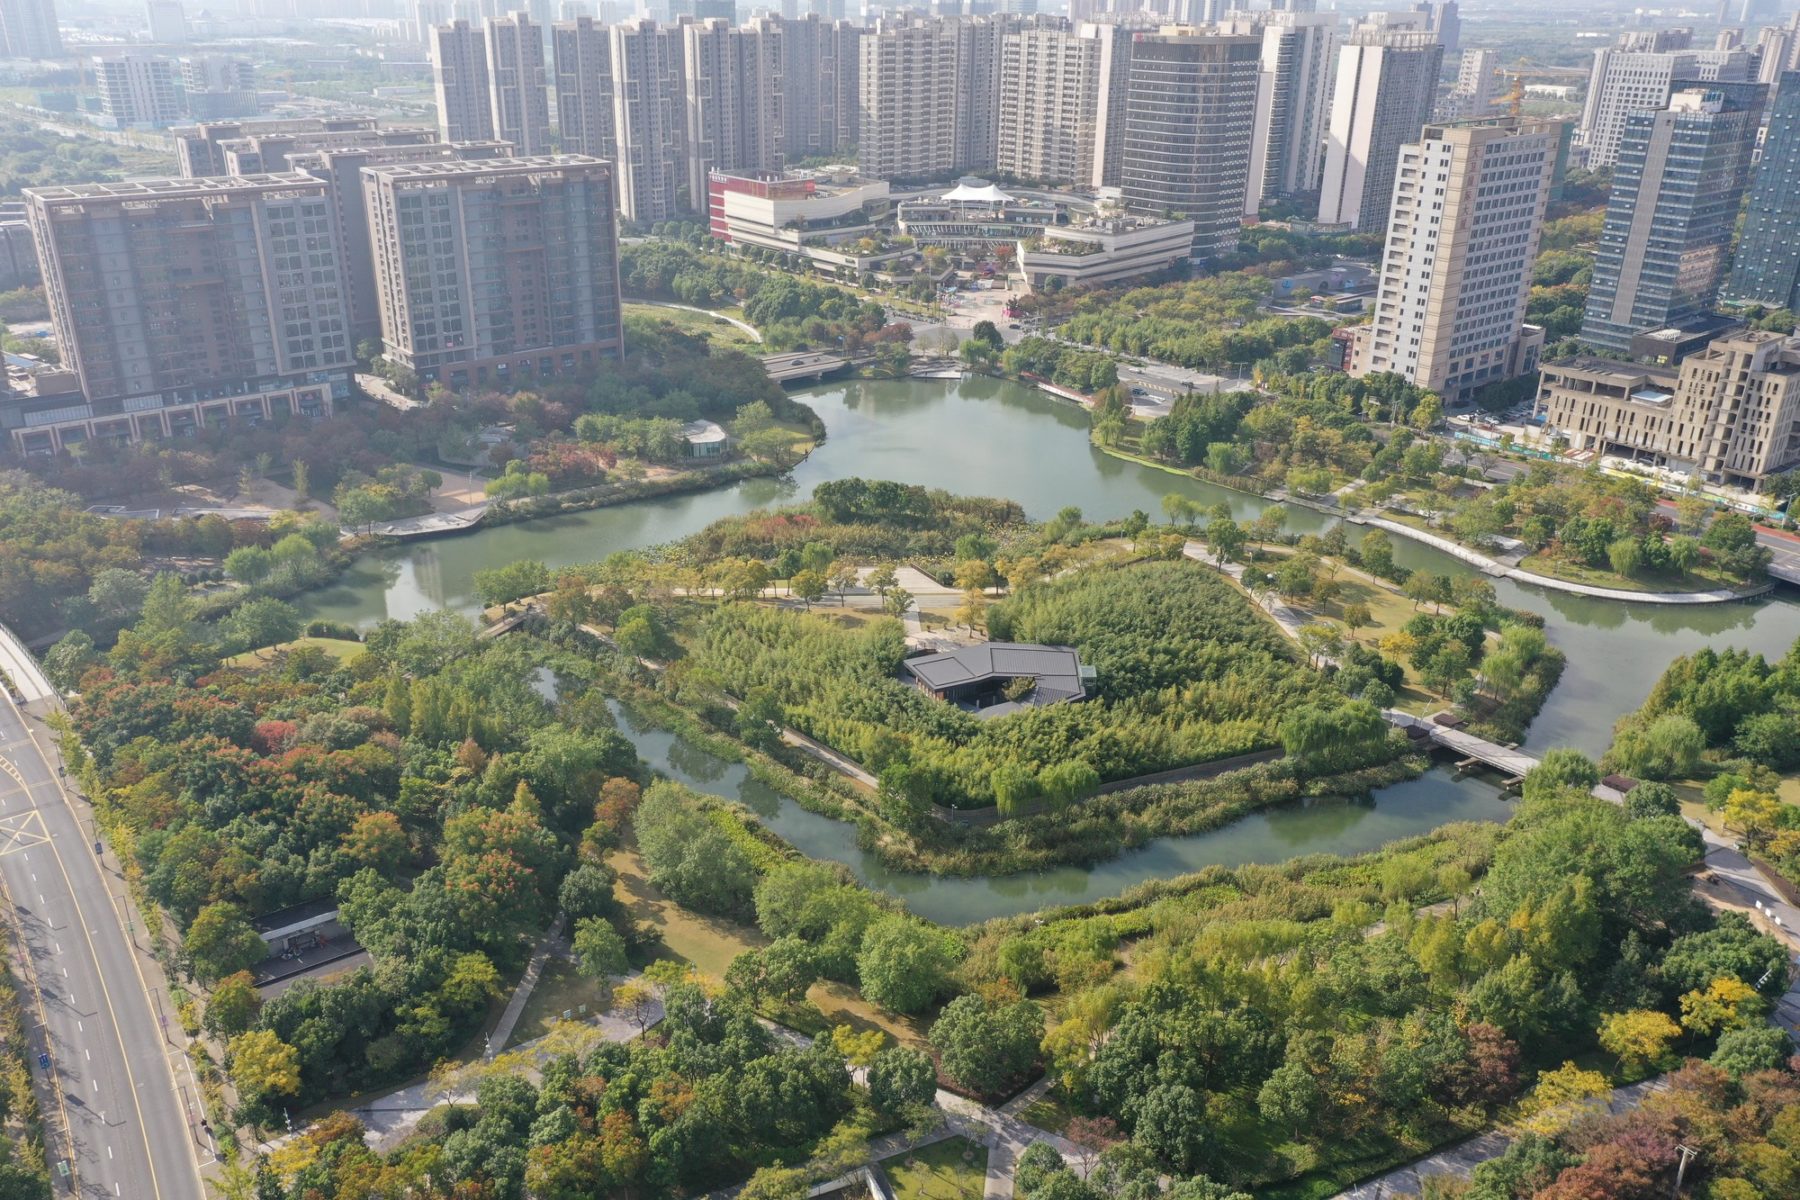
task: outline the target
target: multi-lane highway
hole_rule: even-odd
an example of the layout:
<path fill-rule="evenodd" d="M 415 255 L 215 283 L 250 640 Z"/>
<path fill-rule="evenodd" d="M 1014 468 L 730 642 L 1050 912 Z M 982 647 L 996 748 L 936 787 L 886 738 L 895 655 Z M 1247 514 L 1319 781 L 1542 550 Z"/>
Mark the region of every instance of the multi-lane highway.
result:
<path fill-rule="evenodd" d="M 49 1085 L 52 1175 L 57 1194 L 146 1200 L 197 1200 L 205 1194 L 198 1170 L 206 1139 L 197 1126 L 199 1098 L 181 1053 L 166 1034 L 128 935 L 119 901 L 125 885 L 97 859 L 93 833 L 59 783 L 55 746 L 47 729 L 0 690 L 0 873 L 27 951 L 37 994 L 25 997 L 36 1037 L 29 1051 L 38 1081 Z M 47 705 L 41 678 L 7 633 L 0 630 L 0 663 L 34 711 Z"/>

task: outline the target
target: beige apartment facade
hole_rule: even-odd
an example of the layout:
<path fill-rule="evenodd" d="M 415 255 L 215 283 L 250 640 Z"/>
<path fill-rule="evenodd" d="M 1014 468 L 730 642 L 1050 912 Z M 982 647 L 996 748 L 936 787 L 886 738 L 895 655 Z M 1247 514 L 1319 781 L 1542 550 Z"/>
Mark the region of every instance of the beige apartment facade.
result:
<path fill-rule="evenodd" d="M 1543 364 L 1536 406 L 1547 434 L 1566 439 L 1572 450 L 1631 458 L 1676 470 L 1697 472 L 1709 482 L 1754 487 L 1769 476 L 1800 463 L 1800 346 L 1782 335 L 1764 331 L 1744 331 L 1718 338 L 1674 367 L 1585 358 Z"/>
<path fill-rule="evenodd" d="M 428 382 L 440 382 L 454 390 L 511 387 L 558 375 L 583 373 L 622 353 L 617 224 L 611 163 L 581 155 L 533 157 L 365 167 L 364 178 L 386 357 Z"/>

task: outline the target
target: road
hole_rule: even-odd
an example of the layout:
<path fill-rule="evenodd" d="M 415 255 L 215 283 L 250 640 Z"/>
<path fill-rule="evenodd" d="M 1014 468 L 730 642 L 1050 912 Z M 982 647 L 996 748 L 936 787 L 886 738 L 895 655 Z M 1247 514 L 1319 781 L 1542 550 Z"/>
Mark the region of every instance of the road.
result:
<path fill-rule="evenodd" d="M 91 832 L 60 785 L 52 735 L 6 696 L 0 706 L 0 869 L 37 985 L 37 997 L 26 996 L 33 1041 L 30 1054 L 48 1053 L 50 1069 L 33 1069 L 37 1083 L 50 1086 L 45 1123 L 55 1134 L 50 1151 L 57 1196 L 131 1197 L 137 1200 L 195 1200 L 204 1195 L 196 1156 L 211 1157 L 197 1129 L 199 1097 L 180 1050 L 166 1038 L 116 904 L 124 884 L 97 861 Z M 35 711 L 55 702 L 43 697 L 44 685 L 7 636 L 0 635 L 0 662 Z M 66 1156 L 72 1171 L 65 1179 L 54 1164 Z"/>

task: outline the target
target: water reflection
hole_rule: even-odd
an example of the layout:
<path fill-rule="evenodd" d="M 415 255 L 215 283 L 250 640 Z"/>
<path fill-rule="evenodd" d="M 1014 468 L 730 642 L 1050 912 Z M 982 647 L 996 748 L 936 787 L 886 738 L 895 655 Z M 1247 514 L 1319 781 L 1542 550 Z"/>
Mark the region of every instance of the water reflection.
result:
<path fill-rule="evenodd" d="M 809 857 L 843 862 L 864 884 L 902 899 L 918 914 L 945 924 L 967 924 L 1062 903 L 1084 902 L 1112 896 L 1147 880 L 1177 876 L 1206 866 L 1277 862 L 1309 853 L 1357 854 L 1456 820 L 1501 821 L 1511 810 L 1505 797 L 1492 784 L 1435 770 L 1420 779 L 1383 790 L 1380 797 L 1325 798 L 1302 801 L 1257 813 L 1214 832 L 1158 840 L 1091 868 L 1068 866 L 1006 876 L 943 878 L 893 871 L 858 845 L 856 826 L 808 811 L 784 795 L 753 779 L 743 764 L 723 760 L 667 731 L 653 728 L 625 705 L 609 700 L 619 728 L 651 767 L 697 790 L 744 803 L 776 833 Z"/>
<path fill-rule="evenodd" d="M 785 481 L 753 480 L 733 487 L 506 526 L 398 549 L 383 559 L 363 559 L 335 585 L 300 598 L 304 615 L 368 626 L 385 616 L 408 617 L 435 607 L 474 610 L 473 573 L 527 557 L 558 565 L 595 561 L 615 551 L 683 537 L 720 518 L 809 495 L 818 482 L 851 475 L 899 480 L 952 491 L 1010 497 L 1039 519 L 1071 504 L 1093 517 L 1118 517 L 1137 509 L 1159 516 L 1162 496 L 1175 491 L 1209 506 L 1223 501 L 1238 519 L 1250 519 L 1266 505 L 1258 498 L 1102 454 L 1086 440 L 1087 415 L 1067 403 L 1009 381 L 981 377 L 962 381 L 857 381 L 814 390 L 806 396 L 826 423 L 829 440 Z M 1551 641 L 1569 657 L 1563 680 L 1529 734 L 1527 749 L 1569 745 L 1596 754 L 1604 750 L 1617 716 L 1638 706 L 1670 659 L 1705 646 L 1739 646 L 1777 657 L 1800 636 L 1800 609 L 1787 589 L 1769 601 L 1697 607 L 1623 604 L 1543 591 L 1502 579 L 1494 581 L 1502 602 L 1544 614 Z M 1461 575 L 1475 568 L 1423 545 L 1395 538 L 1395 558 L 1411 568 Z M 1295 532 L 1322 532 L 1333 519 L 1290 505 L 1288 527 Z"/>

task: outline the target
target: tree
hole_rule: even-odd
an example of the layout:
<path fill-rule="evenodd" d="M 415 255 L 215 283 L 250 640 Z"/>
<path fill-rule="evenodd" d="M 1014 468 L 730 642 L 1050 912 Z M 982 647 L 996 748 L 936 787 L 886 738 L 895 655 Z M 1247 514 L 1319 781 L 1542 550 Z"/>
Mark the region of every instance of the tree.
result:
<path fill-rule="evenodd" d="M 210 983 L 252 965 L 268 956 L 269 948 L 235 904 L 215 901 L 199 911 L 184 936 L 183 946 L 192 965 L 195 977 L 203 983 Z"/>
<path fill-rule="evenodd" d="M 218 623 L 223 643 L 228 649 L 240 651 L 280 644 L 294 640 L 301 633 L 301 620 L 298 612 L 293 606 L 272 597 L 258 597 L 239 605 Z"/>
<path fill-rule="evenodd" d="M 1625 578 L 1631 578 L 1637 573 L 1642 562 L 1642 554 L 1639 540 L 1635 537 L 1624 537 L 1611 542 L 1607 548 L 1608 561 L 1613 572 Z"/>
<path fill-rule="evenodd" d="M 1277 1068 L 1263 1083 L 1257 1095 L 1258 1109 L 1264 1119 L 1279 1127 L 1294 1130 L 1304 1129 L 1317 1112 L 1323 1096 L 1317 1081 L 1300 1063 L 1290 1061 Z"/>
<path fill-rule="evenodd" d="M 1203 1097 L 1192 1088 L 1180 1083 L 1164 1083 L 1148 1089 L 1139 1105 L 1135 1140 L 1175 1171 L 1190 1174 L 1201 1171 L 1212 1150 L 1212 1123 L 1208 1120 Z"/>
<path fill-rule="evenodd" d="M 576 922 L 572 946 L 578 972 L 586 978 L 602 984 L 611 977 L 624 975 L 629 969 L 626 946 L 623 939 L 610 922 L 598 917 L 589 917 Z"/>
<path fill-rule="evenodd" d="M 913 598 L 910 592 L 902 588 L 894 587 L 887 590 L 882 599 L 882 607 L 887 614 L 896 618 L 904 618 L 905 614 L 913 607 Z"/>
<path fill-rule="evenodd" d="M 1409 419 L 1411 424 L 1416 428 L 1422 430 L 1430 429 L 1441 421 L 1443 416 L 1443 403 L 1441 397 L 1433 393 L 1426 393 L 1416 402 Z"/>
<path fill-rule="evenodd" d="M 1725 1030 L 1719 1037 L 1716 1048 L 1709 1061 L 1739 1080 L 1746 1074 L 1778 1068 L 1792 1053 L 1793 1047 L 1785 1031 L 1772 1025 L 1756 1025 Z"/>
<path fill-rule="evenodd" d="M 1762 999 L 1750 985 L 1735 977 L 1725 976 L 1713 980 L 1703 989 L 1697 989 L 1684 994 L 1679 999 L 1682 1026 L 1694 1033 L 1709 1034 L 1722 1030 L 1748 1026 L 1758 1019 L 1765 1006 Z"/>
<path fill-rule="evenodd" d="M 930 1041 L 938 1051 L 943 1070 L 952 1079 L 979 1095 L 995 1094 L 1024 1075 L 1035 1063 L 1043 1036 L 1043 1012 L 1035 1003 L 1023 999 L 999 1006 L 972 994 L 953 999 L 930 1029 Z"/>
<path fill-rule="evenodd" d="M 1247 541 L 1247 536 L 1242 526 L 1230 518 L 1212 520 L 1207 527 L 1205 537 L 1217 560 L 1221 565 L 1236 558 Z"/>
<path fill-rule="evenodd" d="M 1688 778 L 1696 771 L 1706 746 L 1705 734 L 1691 718 L 1681 713 L 1667 712 L 1656 717 L 1647 724 L 1636 720 L 1622 721 L 1606 761 L 1618 770 L 1635 777 L 1654 780 Z"/>
<path fill-rule="evenodd" d="M 234 549 L 225 559 L 223 565 L 226 574 L 234 580 L 247 585 L 254 585 L 266 579 L 273 566 L 273 557 L 269 551 L 259 546 L 244 546 Z"/>
<path fill-rule="evenodd" d="M 867 1082 L 872 1102 L 879 1111 L 890 1115 L 903 1113 L 916 1106 L 930 1104 L 936 1091 L 936 1069 L 929 1055 L 915 1047 L 893 1046 L 878 1052 L 868 1071 Z"/>
<path fill-rule="evenodd" d="M 1622 1069 L 1634 1074 L 1662 1059 L 1671 1044 L 1681 1033 L 1681 1027 L 1664 1013 L 1652 1010 L 1633 1010 L 1603 1015 L 1598 1031 L 1600 1046 L 1619 1058 Z"/>
<path fill-rule="evenodd" d="M 892 913 L 875 921 L 867 930 L 855 964 L 864 996 L 873 1002 L 898 1013 L 909 1014 L 923 1010 L 947 989 L 954 959 L 947 934 L 907 916 Z"/>
<path fill-rule="evenodd" d="M 1311 622 L 1299 629 L 1296 636 L 1307 653 L 1309 662 L 1317 665 L 1336 656 L 1342 650 L 1342 640 L 1335 625 L 1328 622 Z"/>
<path fill-rule="evenodd" d="M 897 586 L 897 574 L 893 565 L 884 563 L 873 569 L 865 580 L 866 586 L 884 601 L 889 591 L 894 590 Z"/>
<path fill-rule="evenodd" d="M 253 1030 L 232 1039 L 229 1045 L 229 1065 L 233 1081 L 242 1096 L 253 1101 L 275 1096 L 293 1096 L 298 1094 L 301 1084 L 298 1051 L 269 1030 Z"/>
<path fill-rule="evenodd" d="M 247 1031 L 254 1021 L 261 1006 L 261 998 L 256 988 L 254 978 L 248 971 L 239 971 L 222 979 L 214 988 L 208 1000 L 202 1022 L 205 1029 L 215 1037 L 227 1039 Z"/>
<path fill-rule="evenodd" d="M 1600 771 L 1595 763 L 1577 750 L 1560 747 L 1546 752 L 1537 766 L 1526 774 L 1522 787 L 1522 792 L 1527 801 L 1542 796 L 1552 796 L 1564 790 L 1587 794 L 1599 783 Z"/>
<path fill-rule="evenodd" d="M 1344 606 L 1342 614 L 1343 623 L 1350 632 L 1354 641 L 1358 630 L 1373 624 L 1373 617 L 1368 605 L 1360 602 L 1354 602 Z"/>
<path fill-rule="evenodd" d="M 832 589 L 837 593 L 841 605 L 845 603 L 847 591 L 857 585 L 859 570 L 855 563 L 847 560 L 840 560 L 833 563 L 828 573 L 828 581 Z"/>
<path fill-rule="evenodd" d="M 775 1166 L 766 1166 L 758 1169 L 737 1193 L 739 1200 L 807 1200 L 812 1183 L 812 1175 L 804 1169 Z"/>
<path fill-rule="evenodd" d="M 74 629 L 57 642 L 43 655 L 43 667 L 47 676 L 58 689 L 64 692 L 74 691 L 79 685 L 81 677 L 97 660 L 94 639 L 83 630 Z"/>
<path fill-rule="evenodd" d="M 1747 789 L 1739 789 L 1732 792 L 1726 802 L 1723 813 L 1725 823 L 1743 833 L 1746 841 L 1753 848 L 1760 846 L 1780 823 L 1783 807 L 1777 797 L 1769 793 Z"/>
<path fill-rule="evenodd" d="M 828 584 L 827 578 L 822 572 L 812 569 L 803 569 L 791 577 L 790 591 L 801 598 L 809 611 L 811 604 L 824 597 Z"/>

